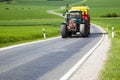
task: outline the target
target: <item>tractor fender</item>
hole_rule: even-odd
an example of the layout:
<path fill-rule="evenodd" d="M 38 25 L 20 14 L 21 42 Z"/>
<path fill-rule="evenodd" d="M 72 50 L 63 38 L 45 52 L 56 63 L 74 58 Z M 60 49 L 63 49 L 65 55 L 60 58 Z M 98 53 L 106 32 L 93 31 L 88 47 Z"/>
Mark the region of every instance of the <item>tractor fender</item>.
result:
<path fill-rule="evenodd" d="M 61 25 L 66 25 L 67 27 L 67 23 L 61 23 Z"/>

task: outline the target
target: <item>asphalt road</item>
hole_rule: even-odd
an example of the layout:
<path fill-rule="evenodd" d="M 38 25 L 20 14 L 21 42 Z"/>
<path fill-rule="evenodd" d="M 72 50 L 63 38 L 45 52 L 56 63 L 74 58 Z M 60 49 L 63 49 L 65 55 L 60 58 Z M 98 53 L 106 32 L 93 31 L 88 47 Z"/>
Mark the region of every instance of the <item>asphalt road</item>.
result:
<path fill-rule="evenodd" d="M 90 50 L 101 38 L 102 36 L 101 32 L 98 27 L 92 26 L 91 27 L 91 34 L 90 36 L 86 38 L 82 38 L 77 36 L 71 38 L 67 38 L 65 39 L 59 38 L 51 40 L 48 40 L 43 42 L 39 42 L 23 46 L 0 51 L 0 80 L 58 80 L 69 70 Z"/>

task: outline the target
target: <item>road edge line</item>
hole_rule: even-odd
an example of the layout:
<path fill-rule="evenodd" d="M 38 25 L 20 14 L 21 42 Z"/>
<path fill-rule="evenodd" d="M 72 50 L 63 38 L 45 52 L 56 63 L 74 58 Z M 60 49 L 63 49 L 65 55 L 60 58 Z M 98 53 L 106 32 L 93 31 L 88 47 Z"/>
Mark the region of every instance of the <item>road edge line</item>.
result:
<path fill-rule="evenodd" d="M 68 80 L 72 75 L 78 68 L 79 67 L 86 61 L 84 60 L 88 60 L 87 59 L 94 51 L 102 42 L 103 41 L 105 36 L 104 33 L 105 32 L 101 27 L 97 26 L 99 25 L 91 24 L 94 25 L 100 29 L 102 31 L 100 32 L 104 32 L 103 33 L 102 37 L 96 45 L 91 49 L 87 52 L 87 54 L 82 57 L 83 58 L 79 60 L 67 73 L 62 76 L 59 80 Z"/>
<path fill-rule="evenodd" d="M 59 35 L 59 37 L 47 38 L 49 39 L 35 41 L 31 42 L 29 42 L 18 44 L 5 47 L 1 48 L 0 47 L 0 51 L 6 50 L 19 47 L 28 45 L 36 43 L 39 43 L 47 41 L 57 39 L 61 37 Z"/>

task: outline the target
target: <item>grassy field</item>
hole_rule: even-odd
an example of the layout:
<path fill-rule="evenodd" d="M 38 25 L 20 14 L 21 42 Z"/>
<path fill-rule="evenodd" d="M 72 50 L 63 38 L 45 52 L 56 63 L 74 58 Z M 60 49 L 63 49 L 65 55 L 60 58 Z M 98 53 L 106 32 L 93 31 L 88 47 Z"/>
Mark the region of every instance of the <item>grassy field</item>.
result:
<path fill-rule="evenodd" d="M 87 2 L 74 5 L 75 6 L 79 6 L 86 5 L 90 7 L 90 14 L 91 18 L 100 18 L 100 16 L 102 16 L 111 13 L 109 14 L 115 13 L 120 16 L 120 4 L 119 6 L 120 1 L 118 0 L 87 0 Z M 66 10 L 60 10 L 56 12 L 62 13 Z"/>
<path fill-rule="evenodd" d="M 46 11 L 50 9 L 56 9 L 62 7 L 60 6 L 65 6 L 67 4 L 76 3 L 74 2 L 79 2 L 82 0 L 77 1 L 79 0 L 74 0 L 68 1 L 70 0 L 60 1 L 55 1 L 39 0 L 15 0 L 13 3 L 9 4 L 4 3 L 0 3 L 0 20 L 16 20 L 31 19 L 46 19 L 61 18 L 61 17 L 47 13 Z"/>
<path fill-rule="evenodd" d="M 91 10 L 90 9 L 90 13 L 92 17 L 93 18 L 97 18 L 98 16 L 98 18 L 103 15 L 110 13 L 115 13 L 119 15 L 120 15 L 120 4 L 119 6 L 120 1 L 118 0 L 88 0 L 86 3 L 86 5 L 90 5 L 89 6 Z"/>
<path fill-rule="evenodd" d="M 65 6 L 66 4 L 70 4 L 82 1 L 80 0 L 73 0 L 69 1 L 69 0 L 60 1 L 56 1 L 40 0 L 12 0 L 14 1 L 10 3 L 12 4 L 8 4 L 5 2 L 0 3 L 0 47 L 2 47 L 15 44 L 21 43 L 25 42 L 30 41 L 41 39 L 43 39 L 42 33 L 41 32 L 42 28 L 45 28 L 47 33 L 47 37 L 52 37 L 60 35 L 60 26 L 64 19 L 58 16 L 51 14 L 47 13 L 47 10 L 52 9 L 57 9 L 61 7 L 61 6 Z"/>
<path fill-rule="evenodd" d="M 61 17 L 47 13 L 46 11 L 49 9 L 53 8 L 51 7 L 45 6 L 41 6 L 27 5 L 22 5 L 8 4 L 0 4 L 1 5 L 0 9 L 0 13 L 1 17 L 0 15 L 0 20 L 19 20 L 30 19 L 28 20 L 33 19 L 50 19 L 57 18 L 61 18 Z"/>
<path fill-rule="evenodd" d="M 115 33 L 114 31 L 115 34 L 115 38 L 120 38 L 120 23 L 119 25 L 120 19 L 115 18 L 111 19 L 107 19 L 109 18 L 105 19 L 99 19 L 95 20 L 97 19 L 94 20 L 93 18 L 92 23 L 93 23 L 103 26 L 104 29 L 109 33 L 109 37 L 111 37 L 112 29 L 113 26 L 114 28 Z M 108 31 L 107 29 L 108 27 Z"/>
<path fill-rule="evenodd" d="M 43 25 L 45 26 L 0 26 L 0 33 L 1 31 L 0 38 L 0 47 L 2 47 L 8 45 L 19 43 L 22 43 L 27 41 L 36 40 L 43 39 L 42 29 L 45 29 L 47 38 L 58 36 L 60 32 L 60 27 L 54 26 L 52 25 L 51 27 L 50 25 L 48 26 Z"/>
<path fill-rule="evenodd" d="M 32 19 L 34 20 L 16 20 L 18 21 L 14 20 L 10 21 L 4 20 L 0 22 L 0 47 L 8 46 L 10 45 L 17 44 L 30 41 L 38 40 L 43 39 L 42 30 L 43 29 L 47 30 L 46 31 L 46 34 L 47 38 L 58 36 L 60 35 L 60 26 L 62 22 L 62 19 L 38 19 L 40 20 L 34 19 L 36 20 Z"/>
<path fill-rule="evenodd" d="M 51 25 L 55 25 L 60 26 L 60 23 L 63 22 L 63 19 L 59 19 L 55 18 L 57 19 L 34 19 L 20 20 L 4 20 L 0 21 L 0 26 L 35 26 L 48 25 L 48 26 Z"/>

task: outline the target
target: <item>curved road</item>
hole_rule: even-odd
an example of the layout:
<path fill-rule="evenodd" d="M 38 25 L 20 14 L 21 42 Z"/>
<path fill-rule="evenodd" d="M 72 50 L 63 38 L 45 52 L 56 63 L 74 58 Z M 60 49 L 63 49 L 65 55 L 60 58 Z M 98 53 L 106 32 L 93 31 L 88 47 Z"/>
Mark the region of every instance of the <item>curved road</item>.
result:
<path fill-rule="evenodd" d="M 4 50 L 0 50 L 0 80 L 58 80 L 67 72 L 83 57 L 92 47 L 96 45 L 96 43 L 100 40 L 102 36 L 101 31 L 100 29 L 94 26 L 91 26 L 91 34 L 90 36 L 86 38 L 82 38 L 77 36 L 71 38 L 61 39 L 63 38 L 58 38 L 50 40 L 47 40 L 43 42 L 38 42 L 31 44 L 26 45 L 13 48 Z"/>

